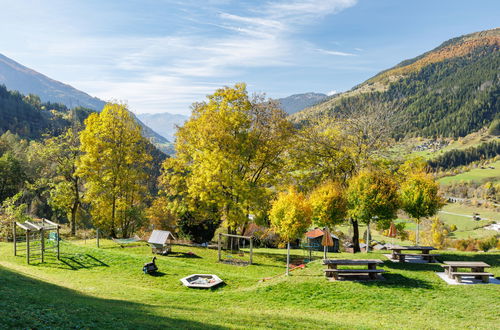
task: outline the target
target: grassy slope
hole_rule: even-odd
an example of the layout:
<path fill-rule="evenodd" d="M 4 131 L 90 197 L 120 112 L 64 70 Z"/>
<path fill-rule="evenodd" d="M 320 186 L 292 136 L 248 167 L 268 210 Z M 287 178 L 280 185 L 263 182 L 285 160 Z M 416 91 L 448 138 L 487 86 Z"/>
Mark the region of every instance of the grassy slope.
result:
<path fill-rule="evenodd" d="M 466 172 L 457 175 L 444 177 L 438 180 L 440 184 L 445 185 L 450 184 L 454 182 L 468 182 L 483 183 L 489 181 L 495 183 L 500 182 L 500 160 L 495 162 L 487 165 L 489 167 L 484 169 L 476 168 Z M 495 167 L 492 170 L 489 166 Z"/>
<path fill-rule="evenodd" d="M 166 327 L 187 328 L 246 328 L 250 327 L 309 328 L 325 327 L 354 328 L 413 328 L 460 327 L 495 328 L 500 320 L 498 316 L 500 285 L 448 286 L 433 273 L 441 267 L 434 265 L 422 265 L 385 263 L 384 268 L 390 271 L 386 276 L 387 281 L 365 282 L 329 282 L 324 278 L 320 261 L 310 263 L 306 269 L 293 272 L 290 278 L 281 277 L 262 283 L 257 282 L 260 278 L 283 273 L 284 250 L 259 250 L 255 258 L 258 264 L 246 267 L 229 266 L 216 263 L 216 251 L 196 248 L 174 247 L 175 252 L 193 251 L 202 258 L 187 258 L 182 254 L 159 258 L 158 262 L 162 276 L 153 277 L 140 273 L 142 263 L 148 261 L 150 254 L 148 247 L 96 249 L 90 246 L 79 246 L 67 243 L 63 245 L 64 262 L 51 261 L 42 265 L 27 266 L 22 257 L 13 257 L 10 244 L 0 242 L 0 327 L 35 327 L 162 328 Z M 188 289 L 180 285 L 179 278 L 198 272 L 215 273 L 225 280 L 226 286 L 210 291 Z M 483 260 L 493 265 L 492 271 L 498 276 L 500 272 L 500 254 L 445 253 L 444 260 Z M 334 257 L 365 258 L 368 255 L 336 255 Z M 382 255 L 371 254 L 367 257 L 385 259 Z M 292 251 L 302 257 L 303 251 Z"/>

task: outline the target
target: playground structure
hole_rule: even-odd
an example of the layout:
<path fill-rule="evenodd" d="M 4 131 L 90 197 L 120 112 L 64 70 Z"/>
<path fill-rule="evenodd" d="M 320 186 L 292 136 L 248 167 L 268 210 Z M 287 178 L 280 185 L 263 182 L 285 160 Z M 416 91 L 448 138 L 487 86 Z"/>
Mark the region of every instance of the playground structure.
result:
<path fill-rule="evenodd" d="M 39 260 L 43 263 L 45 260 L 45 256 L 48 251 L 56 250 L 57 259 L 60 260 L 60 237 L 59 235 L 60 225 L 46 219 L 41 219 L 41 221 L 35 221 L 33 220 L 22 223 L 15 222 L 13 226 L 14 257 L 23 252 L 26 252 L 26 260 L 29 265 L 31 261 Z M 17 227 L 24 231 L 24 235 L 17 235 Z"/>
<path fill-rule="evenodd" d="M 172 241 L 176 239 L 170 231 L 158 230 L 153 230 L 153 231 L 148 241 L 148 243 L 152 249 L 152 252 L 157 254 L 166 255 L 171 252 Z"/>
<path fill-rule="evenodd" d="M 251 265 L 253 261 L 253 237 L 251 236 L 234 235 L 230 234 L 219 233 L 218 238 L 218 261 L 220 262 L 238 265 Z M 234 258 L 232 255 L 235 251 L 238 257 L 244 257 L 245 252 L 240 249 L 240 240 L 243 240 L 243 248 L 245 248 L 245 243 L 248 239 L 249 243 L 249 261 L 247 262 L 238 258 Z M 231 254 L 227 254 L 224 259 L 222 256 L 222 237 L 226 237 L 231 240 L 230 248 Z M 236 243 L 237 250 L 234 249 L 235 245 L 233 244 L 236 238 Z"/>

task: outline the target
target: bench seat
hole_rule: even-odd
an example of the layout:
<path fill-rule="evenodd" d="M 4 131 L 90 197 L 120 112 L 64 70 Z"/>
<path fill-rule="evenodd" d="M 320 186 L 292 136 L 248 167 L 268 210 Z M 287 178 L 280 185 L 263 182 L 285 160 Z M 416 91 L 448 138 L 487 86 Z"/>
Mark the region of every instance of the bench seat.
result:
<path fill-rule="evenodd" d="M 343 276 L 350 275 L 368 274 L 371 279 L 376 279 L 376 274 L 378 274 L 386 272 L 386 270 L 380 269 L 325 269 L 324 271 L 326 276 L 335 279 L 333 280 L 338 280 L 339 275 Z"/>
<path fill-rule="evenodd" d="M 397 256 L 400 262 L 404 262 L 406 256 L 412 256 L 421 257 L 425 260 L 430 260 L 428 261 L 435 260 L 436 255 L 437 256 L 440 256 L 440 254 L 423 254 L 413 253 L 415 254 L 407 253 L 392 253 L 392 256 Z"/>
<path fill-rule="evenodd" d="M 379 273 L 386 272 L 386 270 L 382 269 L 325 269 L 324 271 L 327 273 Z"/>
<path fill-rule="evenodd" d="M 461 277 L 464 276 L 468 276 L 481 277 L 481 278 L 484 283 L 488 283 L 489 281 L 489 277 L 494 275 L 492 273 L 484 272 L 451 272 L 451 276 L 459 283 L 461 283 Z"/>
<path fill-rule="evenodd" d="M 394 255 L 398 255 L 413 256 L 440 256 L 440 254 L 429 254 L 413 253 L 394 253 Z"/>

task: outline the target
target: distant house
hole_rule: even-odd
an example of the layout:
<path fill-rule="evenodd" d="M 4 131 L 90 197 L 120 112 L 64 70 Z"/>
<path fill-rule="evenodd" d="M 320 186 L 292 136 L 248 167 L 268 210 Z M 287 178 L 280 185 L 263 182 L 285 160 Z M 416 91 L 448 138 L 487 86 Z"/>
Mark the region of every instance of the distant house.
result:
<path fill-rule="evenodd" d="M 324 234 L 325 234 L 323 230 L 319 228 L 316 228 L 312 230 L 307 232 L 306 231 L 307 246 L 316 251 L 323 251 L 324 249 L 325 248 L 321 245 L 323 238 Z M 338 237 L 333 234 L 330 233 L 333 241 L 334 245 L 330 247 L 328 247 L 328 252 L 339 252 L 339 241 Z"/>

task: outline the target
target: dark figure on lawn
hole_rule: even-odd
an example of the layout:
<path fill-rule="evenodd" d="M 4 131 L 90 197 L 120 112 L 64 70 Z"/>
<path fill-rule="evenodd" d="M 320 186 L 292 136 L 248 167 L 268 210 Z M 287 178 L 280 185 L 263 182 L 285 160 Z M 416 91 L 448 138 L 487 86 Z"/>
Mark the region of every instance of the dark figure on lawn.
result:
<path fill-rule="evenodd" d="M 143 272 L 146 274 L 151 274 L 157 271 L 158 269 L 158 268 L 155 263 L 156 257 L 157 256 L 153 257 L 152 262 L 146 263 L 144 264 L 143 268 Z"/>

